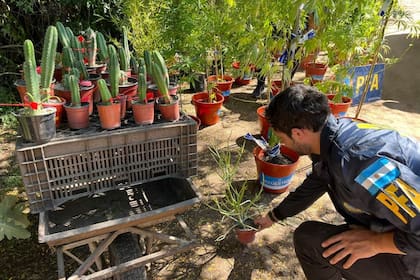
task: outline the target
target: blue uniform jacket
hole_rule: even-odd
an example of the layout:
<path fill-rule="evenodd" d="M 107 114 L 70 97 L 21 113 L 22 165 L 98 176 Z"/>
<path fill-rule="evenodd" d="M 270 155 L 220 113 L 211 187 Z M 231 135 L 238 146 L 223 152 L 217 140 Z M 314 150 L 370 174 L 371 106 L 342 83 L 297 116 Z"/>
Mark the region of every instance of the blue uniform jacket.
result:
<path fill-rule="evenodd" d="M 336 119 L 330 115 L 321 133 L 321 156 L 312 155 L 313 167 L 312 172 L 296 190 L 288 195 L 273 211 L 274 215 L 279 219 L 292 216 L 307 208 L 327 191 L 339 213 L 344 217 L 347 223 L 361 225 L 378 232 L 395 230 L 394 241 L 397 247 L 407 254 L 402 258 L 408 270 L 413 276 L 420 277 L 420 144 L 412 139 L 401 136 L 398 132 L 374 126 L 370 124 L 352 121 L 348 119 Z"/>

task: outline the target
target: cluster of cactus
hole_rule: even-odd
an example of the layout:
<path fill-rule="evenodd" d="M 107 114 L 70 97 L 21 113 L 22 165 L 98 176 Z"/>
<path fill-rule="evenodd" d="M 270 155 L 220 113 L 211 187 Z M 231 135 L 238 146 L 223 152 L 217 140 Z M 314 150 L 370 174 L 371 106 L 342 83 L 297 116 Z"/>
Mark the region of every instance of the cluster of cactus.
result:
<path fill-rule="evenodd" d="M 89 27 L 85 32 L 85 38 L 84 43 L 85 51 L 86 59 L 87 57 L 88 66 L 95 66 L 96 64 L 97 46 L 96 35 L 94 30 Z"/>
<path fill-rule="evenodd" d="M 25 40 L 24 45 L 24 54 L 25 58 L 24 67 L 25 82 L 27 87 L 27 93 L 31 102 L 41 103 L 45 97 L 43 95 L 49 93 L 53 77 L 55 65 L 55 60 L 58 37 L 56 26 L 49 26 L 46 31 L 42 53 L 41 68 L 41 75 L 40 79 L 36 71 L 36 62 L 34 48 L 32 41 L 28 40 Z"/>
<path fill-rule="evenodd" d="M 138 96 L 139 102 L 147 102 L 146 97 L 147 99 L 147 72 L 145 62 L 143 58 L 140 58 L 139 64 L 138 67 Z"/>
<path fill-rule="evenodd" d="M 170 103 L 169 88 L 169 76 L 167 67 L 165 62 L 162 56 L 159 51 L 155 50 L 150 53 L 149 51 L 145 51 L 144 54 L 146 66 L 149 65 L 149 71 L 153 79 L 156 84 L 158 89 L 162 95 L 164 100 L 165 105 Z"/>

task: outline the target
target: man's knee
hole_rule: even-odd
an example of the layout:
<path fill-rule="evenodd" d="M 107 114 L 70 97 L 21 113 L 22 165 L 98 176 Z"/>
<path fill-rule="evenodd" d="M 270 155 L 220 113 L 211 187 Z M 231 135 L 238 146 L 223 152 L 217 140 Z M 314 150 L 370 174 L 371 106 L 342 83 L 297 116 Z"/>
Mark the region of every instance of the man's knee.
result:
<path fill-rule="evenodd" d="M 318 246 L 322 242 L 319 238 L 317 234 L 317 228 L 319 228 L 320 224 L 319 222 L 313 221 L 305 221 L 297 227 L 295 231 L 293 236 L 293 240 L 295 248 L 308 248 L 314 246 Z"/>

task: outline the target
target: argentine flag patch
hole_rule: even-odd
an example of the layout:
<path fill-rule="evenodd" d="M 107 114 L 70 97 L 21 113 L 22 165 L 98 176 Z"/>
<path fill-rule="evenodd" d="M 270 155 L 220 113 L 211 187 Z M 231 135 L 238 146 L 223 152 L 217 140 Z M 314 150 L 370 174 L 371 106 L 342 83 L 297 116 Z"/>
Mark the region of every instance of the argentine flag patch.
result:
<path fill-rule="evenodd" d="M 400 172 L 395 164 L 388 159 L 384 158 L 380 158 L 370 165 L 359 174 L 355 179 L 355 181 L 364 187 L 372 195 L 374 195 L 385 187 L 390 184 L 397 178 L 400 176 Z"/>

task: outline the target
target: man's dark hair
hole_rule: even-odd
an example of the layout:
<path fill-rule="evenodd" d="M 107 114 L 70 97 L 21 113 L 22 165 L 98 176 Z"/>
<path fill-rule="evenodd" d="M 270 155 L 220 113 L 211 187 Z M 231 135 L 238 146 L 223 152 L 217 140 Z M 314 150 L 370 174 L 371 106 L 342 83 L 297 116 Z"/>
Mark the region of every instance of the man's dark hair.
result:
<path fill-rule="evenodd" d="M 288 88 L 274 97 L 269 104 L 266 110 L 266 117 L 269 121 L 273 129 L 284 133 L 290 137 L 292 128 L 303 128 L 310 129 L 315 132 L 319 131 L 323 126 L 330 111 L 326 95 L 320 92 L 315 88 L 303 85 L 296 85 Z"/>

